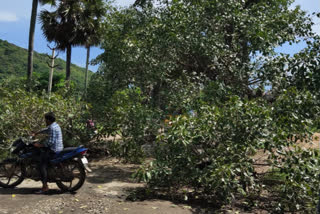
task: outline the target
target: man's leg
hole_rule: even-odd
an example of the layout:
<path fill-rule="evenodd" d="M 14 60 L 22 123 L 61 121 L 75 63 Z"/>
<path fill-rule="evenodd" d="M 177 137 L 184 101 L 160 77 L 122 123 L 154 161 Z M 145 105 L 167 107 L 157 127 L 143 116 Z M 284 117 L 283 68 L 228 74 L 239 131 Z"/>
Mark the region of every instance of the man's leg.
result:
<path fill-rule="evenodd" d="M 50 158 L 50 151 L 47 149 L 42 149 L 41 153 L 40 154 L 40 172 L 42 183 L 42 191 L 48 191 L 49 189 L 47 184 L 48 176 L 47 170 L 49 158 Z"/>

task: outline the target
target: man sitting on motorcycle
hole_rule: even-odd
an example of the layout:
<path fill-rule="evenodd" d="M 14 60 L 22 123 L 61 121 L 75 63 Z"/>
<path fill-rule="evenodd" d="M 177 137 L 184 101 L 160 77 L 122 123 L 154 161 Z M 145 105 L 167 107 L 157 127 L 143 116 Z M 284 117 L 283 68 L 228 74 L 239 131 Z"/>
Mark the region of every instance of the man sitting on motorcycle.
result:
<path fill-rule="evenodd" d="M 53 112 L 49 112 L 44 115 L 47 127 L 39 131 L 32 134 L 32 136 L 35 136 L 39 134 L 43 134 L 47 135 L 47 140 L 43 143 L 34 143 L 35 147 L 39 148 L 39 165 L 38 165 L 41 177 L 42 182 L 42 186 L 41 190 L 36 193 L 42 194 L 46 193 L 50 190 L 49 189 L 47 182 L 47 169 L 49 160 L 57 153 L 58 153 L 63 150 L 63 146 L 62 133 L 60 126 L 55 122 L 56 120 L 55 116 Z"/>

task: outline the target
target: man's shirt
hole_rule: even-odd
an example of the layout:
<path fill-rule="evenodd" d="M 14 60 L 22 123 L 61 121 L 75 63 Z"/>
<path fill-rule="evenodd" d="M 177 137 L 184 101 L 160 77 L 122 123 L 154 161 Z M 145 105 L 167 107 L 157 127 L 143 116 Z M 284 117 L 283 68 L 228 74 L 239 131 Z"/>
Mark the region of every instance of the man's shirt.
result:
<path fill-rule="evenodd" d="M 40 133 L 45 134 L 49 135 L 48 136 L 47 146 L 53 151 L 57 153 L 63 150 L 63 146 L 62 133 L 60 126 L 55 122 L 54 122 L 46 128 L 41 130 Z"/>

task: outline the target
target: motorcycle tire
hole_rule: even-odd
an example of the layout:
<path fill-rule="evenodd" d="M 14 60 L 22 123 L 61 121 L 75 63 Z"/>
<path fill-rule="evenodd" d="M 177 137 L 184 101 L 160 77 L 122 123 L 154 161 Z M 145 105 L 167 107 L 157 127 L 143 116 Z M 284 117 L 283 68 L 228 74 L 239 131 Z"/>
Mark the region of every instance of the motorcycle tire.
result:
<path fill-rule="evenodd" d="M 7 188 L 13 188 L 22 183 L 24 179 L 24 175 L 22 167 L 15 159 L 6 159 L 0 163 L 0 187 Z"/>
<path fill-rule="evenodd" d="M 82 164 L 78 161 L 73 160 L 71 161 L 65 162 L 62 164 L 62 168 L 59 169 L 62 170 L 64 176 L 70 176 L 73 178 L 65 178 L 63 177 L 56 181 L 57 186 L 63 191 L 65 191 L 74 192 L 80 188 L 81 188 L 84 183 L 86 178 L 86 174 L 85 169 Z M 76 180 L 75 184 L 73 185 L 74 180 Z"/>

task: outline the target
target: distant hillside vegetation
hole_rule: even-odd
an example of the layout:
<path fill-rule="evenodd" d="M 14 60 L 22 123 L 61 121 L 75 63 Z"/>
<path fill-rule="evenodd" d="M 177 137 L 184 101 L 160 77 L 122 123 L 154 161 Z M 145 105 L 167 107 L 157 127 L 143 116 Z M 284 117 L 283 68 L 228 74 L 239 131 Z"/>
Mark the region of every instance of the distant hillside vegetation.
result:
<path fill-rule="evenodd" d="M 27 73 L 27 60 L 28 54 L 26 49 L 17 46 L 6 41 L 0 39 L 0 81 L 12 77 L 26 77 Z M 46 86 L 48 81 L 49 75 L 49 68 L 47 62 L 51 62 L 50 61 L 46 54 L 40 54 L 34 51 L 34 59 L 33 64 L 34 72 L 33 74 L 34 78 L 40 81 L 41 85 Z M 75 84 L 75 88 L 81 89 L 84 87 L 85 69 L 73 64 L 71 66 L 71 79 Z M 66 64 L 64 60 L 58 58 L 54 61 L 57 66 L 54 70 L 54 75 L 53 84 L 58 84 L 58 80 L 65 79 L 65 70 Z M 89 72 L 89 77 L 91 76 L 92 72 Z"/>

